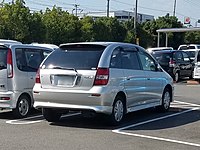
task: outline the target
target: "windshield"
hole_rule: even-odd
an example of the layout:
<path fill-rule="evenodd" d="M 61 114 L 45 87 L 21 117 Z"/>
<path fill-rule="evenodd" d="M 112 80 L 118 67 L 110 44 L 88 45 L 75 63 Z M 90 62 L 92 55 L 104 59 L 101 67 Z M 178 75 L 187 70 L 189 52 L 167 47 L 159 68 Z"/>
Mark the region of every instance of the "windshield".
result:
<path fill-rule="evenodd" d="M 54 51 L 47 59 L 44 63 L 43 68 L 70 68 L 75 69 L 90 70 L 90 69 L 94 70 L 97 68 L 99 60 L 103 51 L 106 48 L 104 47 L 85 47 L 80 46 L 82 47 L 66 47 L 62 48 L 63 50 Z"/>
<path fill-rule="evenodd" d="M 157 52 L 159 53 L 154 53 L 152 54 L 155 59 L 159 62 L 161 61 L 164 62 L 169 62 L 171 57 L 172 57 L 172 54 L 170 53 L 165 53 Z"/>

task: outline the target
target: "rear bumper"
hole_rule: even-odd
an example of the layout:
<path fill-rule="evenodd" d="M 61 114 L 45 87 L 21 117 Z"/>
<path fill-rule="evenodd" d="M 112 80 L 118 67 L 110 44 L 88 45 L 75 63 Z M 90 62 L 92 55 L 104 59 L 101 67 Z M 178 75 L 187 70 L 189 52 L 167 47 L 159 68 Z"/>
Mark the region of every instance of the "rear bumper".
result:
<path fill-rule="evenodd" d="M 0 92 L 0 108 L 6 108 L 11 109 L 16 107 L 16 100 L 19 94 L 12 91 L 7 91 L 5 92 Z M 10 98 L 7 100 L 3 100 L 3 98 Z"/>
<path fill-rule="evenodd" d="M 84 110 L 95 111 L 97 113 L 111 114 L 112 112 L 112 107 L 108 106 L 88 106 L 80 105 L 64 104 L 55 103 L 41 102 L 37 102 L 37 100 L 34 104 L 34 107 L 37 108 L 51 108 L 62 109 L 77 110 Z"/>
<path fill-rule="evenodd" d="M 94 87 L 89 90 L 64 90 L 48 89 L 44 89 L 40 87 L 40 85 L 35 84 L 34 88 L 33 89 L 34 107 L 38 109 L 39 108 L 52 108 L 59 109 L 80 110 L 87 110 L 94 111 L 98 113 L 112 114 L 112 106 L 114 99 L 116 95 L 116 91 L 109 91 L 108 88 Z"/>

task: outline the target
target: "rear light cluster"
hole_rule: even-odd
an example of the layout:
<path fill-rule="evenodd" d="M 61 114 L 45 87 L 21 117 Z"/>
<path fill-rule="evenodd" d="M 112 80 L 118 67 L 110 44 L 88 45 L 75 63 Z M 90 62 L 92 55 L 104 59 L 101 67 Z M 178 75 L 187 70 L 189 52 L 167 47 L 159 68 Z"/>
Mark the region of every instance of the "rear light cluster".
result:
<path fill-rule="evenodd" d="M 170 57 L 169 66 L 170 67 L 174 67 L 175 65 L 175 61 L 171 58 Z"/>
<path fill-rule="evenodd" d="M 35 83 L 41 83 L 40 78 L 40 69 L 38 69 L 36 74 Z"/>
<path fill-rule="evenodd" d="M 8 78 L 12 78 L 13 76 L 13 64 L 12 57 L 12 53 L 11 49 L 8 49 L 7 56 L 7 76 Z"/>
<path fill-rule="evenodd" d="M 109 69 L 107 68 L 98 68 L 96 74 L 94 82 L 94 85 L 107 85 L 109 78 Z"/>

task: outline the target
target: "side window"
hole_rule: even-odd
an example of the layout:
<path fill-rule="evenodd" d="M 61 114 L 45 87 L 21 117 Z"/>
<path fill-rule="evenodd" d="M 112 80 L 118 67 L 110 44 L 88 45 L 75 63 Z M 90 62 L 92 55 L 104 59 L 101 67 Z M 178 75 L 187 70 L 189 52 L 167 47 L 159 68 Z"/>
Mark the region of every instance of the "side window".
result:
<path fill-rule="evenodd" d="M 183 52 L 182 55 L 183 53 L 183 60 L 188 62 L 189 61 L 190 61 L 189 57 L 187 53 Z"/>
<path fill-rule="evenodd" d="M 22 71 L 26 71 L 27 67 L 26 60 L 24 57 L 23 49 L 16 49 L 15 52 L 16 60 L 17 68 Z"/>
<path fill-rule="evenodd" d="M 29 68 L 28 71 L 31 71 L 36 72 L 39 67 L 41 62 L 42 62 L 43 59 L 42 58 L 41 51 L 40 50 L 36 50 L 26 49 L 25 52 L 25 56 L 27 63 L 27 67 Z"/>
<path fill-rule="evenodd" d="M 183 61 L 183 56 L 181 52 L 176 52 L 176 60 L 179 62 Z"/>
<path fill-rule="evenodd" d="M 138 53 L 140 58 L 143 69 L 143 70 L 148 71 L 156 71 L 156 65 L 152 57 L 146 53 L 142 52 L 140 52 Z"/>
<path fill-rule="evenodd" d="M 44 58 L 45 58 L 53 51 L 45 50 L 44 50 L 43 53 Z"/>
<path fill-rule="evenodd" d="M 121 52 L 122 62 L 122 68 L 125 69 L 141 70 L 137 54 L 137 51 L 123 51 Z"/>
<path fill-rule="evenodd" d="M 111 57 L 110 64 L 110 68 L 121 68 L 121 63 L 122 65 L 121 59 L 121 55 L 120 48 L 116 48 L 113 52 Z"/>

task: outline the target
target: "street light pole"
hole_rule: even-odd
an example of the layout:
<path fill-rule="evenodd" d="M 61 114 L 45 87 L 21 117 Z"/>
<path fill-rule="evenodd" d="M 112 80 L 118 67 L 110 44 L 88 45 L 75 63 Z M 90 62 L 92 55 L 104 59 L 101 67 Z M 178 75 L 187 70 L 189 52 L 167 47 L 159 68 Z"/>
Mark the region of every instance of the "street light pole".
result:
<path fill-rule="evenodd" d="M 137 23 L 137 10 L 138 4 L 138 0 L 135 0 L 135 6 L 134 11 L 135 9 L 134 15 L 135 13 L 134 22 L 134 28 L 135 36 L 135 40 L 137 40 L 137 27 L 136 29 Z"/>

